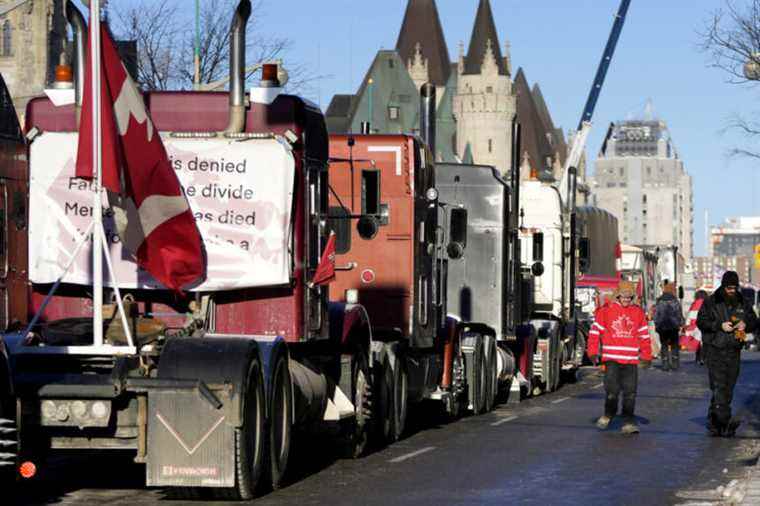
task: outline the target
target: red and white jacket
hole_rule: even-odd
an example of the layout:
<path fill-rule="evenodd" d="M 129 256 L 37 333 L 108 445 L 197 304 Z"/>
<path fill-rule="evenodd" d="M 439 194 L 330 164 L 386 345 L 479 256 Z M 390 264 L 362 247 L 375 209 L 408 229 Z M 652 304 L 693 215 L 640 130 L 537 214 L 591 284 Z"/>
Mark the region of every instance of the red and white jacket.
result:
<path fill-rule="evenodd" d="M 613 361 L 623 364 L 638 364 L 639 360 L 652 361 L 651 341 L 648 330 L 648 322 L 644 312 L 639 306 L 634 304 L 624 307 L 617 301 L 603 306 L 596 311 L 594 316 L 595 320 L 589 333 L 587 352 L 589 356 L 598 355 L 601 342 L 601 362 Z"/>

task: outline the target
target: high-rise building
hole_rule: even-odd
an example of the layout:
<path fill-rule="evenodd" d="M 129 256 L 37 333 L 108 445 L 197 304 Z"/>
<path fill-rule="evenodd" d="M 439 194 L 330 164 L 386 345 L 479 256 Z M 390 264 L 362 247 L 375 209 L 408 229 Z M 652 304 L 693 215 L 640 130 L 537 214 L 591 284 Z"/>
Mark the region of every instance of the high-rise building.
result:
<path fill-rule="evenodd" d="M 595 205 L 608 210 L 618 217 L 620 239 L 626 244 L 669 247 L 676 246 L 688 263 L 693 255 L 693 197 L 691 176 L 686 172 L 664 121 L 653 119 L 623 121 L 613 125 L 609 130 L 595 164 L 595 173 L 591 181 L 591 189 Z"/>
<path fill-rule="evenodd" d="M 753 256 L 755 245 L 760 245 L 760 217 L 736 217 L 734 218 L 728 218 L 724 224 L 710 227 L 710 235 L 708 243 L 708 256 Z"/>

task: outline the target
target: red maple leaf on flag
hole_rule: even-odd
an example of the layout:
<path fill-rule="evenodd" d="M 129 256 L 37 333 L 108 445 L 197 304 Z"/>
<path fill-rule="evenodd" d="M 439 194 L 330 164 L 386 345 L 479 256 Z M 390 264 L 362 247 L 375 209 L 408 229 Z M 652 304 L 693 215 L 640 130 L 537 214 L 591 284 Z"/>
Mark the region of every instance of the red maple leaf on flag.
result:
<path fill-rule="evenodd" d="M 335 277 L 335 262 L 336 236 L 334 232 L 331 232 L 321 258 L 319 264 L 311 281 L 309 286 L 316 286 L 330 283 Z"/>
<path fill-rule="evenodd" d="M 141 94 L 126 70 L 106 26 L 101 22 L 101 119 L 102 141 L 102 184 L 120 204 L 114 206 L 115 220 L 125 247 L 136 255 L 138 264 L 165 286 L 176 291 L 185 286 L 202 281 L 205 275 L 205 258 L 201 236 L 177 176 L 172 168 L 162 141 L 150 118 Z M 76 177 L 94 179 L 93 138 L 92 56 L 88 50 L 76 169 Z M 96 27 L 90 26 L 91 38 Z"/>

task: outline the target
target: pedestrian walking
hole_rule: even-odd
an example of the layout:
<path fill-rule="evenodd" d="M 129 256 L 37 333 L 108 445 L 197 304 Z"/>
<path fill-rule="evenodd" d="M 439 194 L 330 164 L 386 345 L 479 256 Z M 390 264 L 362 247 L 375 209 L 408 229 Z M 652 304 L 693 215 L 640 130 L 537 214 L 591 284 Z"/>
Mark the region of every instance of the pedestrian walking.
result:
<path fill-rule="evenodd" d="M 676 296 L 676 288 L 674 283 L 665 283 L 663 287 L 663 294 L 656 300 L 654 316 L 655 329 L 660 338 L 661 346 L 661 356 L 662 368 L 666 371 L 678 369 L 680 365 L 679 342 L 679 332 L 684 323 L 684 319 L 679 299 Z"/>
<path fill-rule="evenodd" d="M 647 318 L 641 307 L 633 303 L 635 292 L 634 285 L 627 281 L 621 281 L 616 292 L 617 300 L 599 309 L 595 314 L 595 320 L 589 333 L 588 354 L 594 366 L 600 362 L 599 352 L 601 344 L 601 361 L 605 367 L 604 385 L 606 393 L 603 415 L 597 420 L 596 425 L 601 429 L 606 429 L 618 411 L 619 398 L 622 390 L 622 414 L 624 421 L 621 431 L 625 434 L 634 434 L 640 432 L 634 415 L 638 377 L 638 366 L 640 362 L 645 367 L 651 366 L 651 342 L 648 331 Z"/>
<path fill-rule="evenodd" d="M 740 372 L 740 355 L 746 339 L 746 334 L 755 330 L 757 326 L 757 317 L 749 301 L 744 299 L 739 290 L 739 278 L 735 271 L 728 271 L 723 274 L 720 287 L 706 299 L 698 313 L 697 324 L 702 333 L 704 356 L 709 375 L 709 382 L 712 393 L 707 420 L 707 427 L 713 436 L 733 437 L 740 422 L 731 416 L 731 405 L 734 388 Z"/>
<path fill-rule="evenodd" d="M 695 360 L 697 364 L 704 365 L 702 341 L 702 334 L 697 325 L 697 319 L 698 313 L 709 294 L 704 290 L 698 290 L 695 294 L 695 298 L 690 307 L 686 318 L 686 322 L 682 330 L 680 341 L 681 349 L 695 352 Z"/>

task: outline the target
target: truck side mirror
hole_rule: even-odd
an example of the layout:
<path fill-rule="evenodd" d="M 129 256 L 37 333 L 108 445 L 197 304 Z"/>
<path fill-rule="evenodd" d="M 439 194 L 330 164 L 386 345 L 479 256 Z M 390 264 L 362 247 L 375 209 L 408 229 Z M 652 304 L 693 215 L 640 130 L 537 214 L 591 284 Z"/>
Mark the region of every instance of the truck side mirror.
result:
<path fill-rule="evenodd" d="M 588 237 L 583 237 L 579 239 L 579 267 L 581 272 L 585 273 L 589 271 L 591 262 L 590 253 L 590 241 Z"/>
<path fill-rule="evenodd" d="M 541 232 L 535 232 L 533 235 L 533 240 L 532 244 L 533 248 L 533 262 L 539 262 L 543 260 L 544 253 L 543 252 L 544 238 L 544 234 Z"/>
<path fill-rule="evenodd" d="M 678 289 L 678 298 L 682 300 L 684 299 L 685 295 L 683 286 L 679 286 Z"/>
<path fill-rule="evenodd" d="M 460 208 L 455 208 L 451 210 L 449 236 L 450 240 L 447 246 L 447 252 L 450 258 L 455 259 L 462 258 L 467 244 L 467 220 L 468 214 L 466 209 Z"/>

